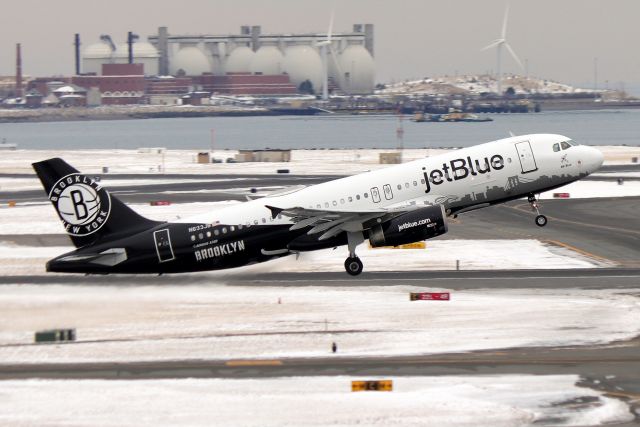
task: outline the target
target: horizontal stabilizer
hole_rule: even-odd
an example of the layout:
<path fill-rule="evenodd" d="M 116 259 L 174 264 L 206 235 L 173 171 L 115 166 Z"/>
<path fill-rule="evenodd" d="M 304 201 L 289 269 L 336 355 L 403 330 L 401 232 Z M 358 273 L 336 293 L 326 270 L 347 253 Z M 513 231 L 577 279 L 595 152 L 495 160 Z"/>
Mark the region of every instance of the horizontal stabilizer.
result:
<path fill-rule="evenodd" d="M 114 266 L 127 260 L 127 253 L 125 248 L 112 248 L 99 253 L 87 254 L 71 254 L 58 259 L 57 262 L 67 262 L 71 263 L 78 262 L 84 262 L 106 266 Z"/>

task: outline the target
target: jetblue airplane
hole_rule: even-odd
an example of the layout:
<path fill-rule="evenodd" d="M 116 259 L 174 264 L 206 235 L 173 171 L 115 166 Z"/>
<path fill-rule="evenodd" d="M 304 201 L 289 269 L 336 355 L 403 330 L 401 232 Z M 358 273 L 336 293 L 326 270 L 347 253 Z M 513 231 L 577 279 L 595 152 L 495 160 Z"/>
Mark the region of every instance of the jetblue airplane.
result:
<path fill-rule="evenodd" d="M 34 163 L 33 166 L 76 249 L 49 261 L 46 271 L 97 274 L 122 273 L 179 273 L 239 267 L 302 252 L 347 245 L 346 272 L 355 276 L 362 272 L 364 266 L 356 254 L 356 247 L 367 239 L 372 247 L 391 246 L 421 241 L 446 233 L 448 217 L 526 196 L 536 214 L 535 225 L 546 226 L 547 218 L 538 211 L 536 195 L 580 179 L 599 169 L 603 161 L 602 153 L 591 147 L 576 145 L 566 136 L 546 134 L 532 134 L 499 140 L 304 188 L 269 196 L 171 223 L 155 221 L 142 217 L 113 196 L 96 180 L 79 172 L 59 158 Z"/>

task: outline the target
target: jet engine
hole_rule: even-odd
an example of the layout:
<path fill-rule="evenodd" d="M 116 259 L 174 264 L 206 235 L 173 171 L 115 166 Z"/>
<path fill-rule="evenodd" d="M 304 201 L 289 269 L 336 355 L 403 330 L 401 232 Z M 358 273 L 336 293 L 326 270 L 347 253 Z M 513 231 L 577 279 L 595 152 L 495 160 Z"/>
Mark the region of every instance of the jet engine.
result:
<path fill-rule="evenodd" d="M 404 214 L 381 224 L 378 224 L 370 228 L 368 236 L 372 247 L 389 246 L 393 246 L 411 243 L 431 238 L 446 233 L 448 230 L 444 208 L 442 205 L 436 205 L 423 208 Z"/>

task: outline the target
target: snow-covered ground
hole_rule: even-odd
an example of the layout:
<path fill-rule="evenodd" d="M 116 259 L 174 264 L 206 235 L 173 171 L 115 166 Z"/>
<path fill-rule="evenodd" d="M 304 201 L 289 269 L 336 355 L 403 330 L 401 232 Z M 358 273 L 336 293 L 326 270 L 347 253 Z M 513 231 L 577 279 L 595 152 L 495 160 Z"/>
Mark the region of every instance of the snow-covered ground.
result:
<path fill-rule="evenodd" d="M 540 194 L 540 199 L 552 199 L 554 193 L 569 193 L 570 198 L 589 198 L 612 197 L 623 197 L 640 196 L 640 181 L 636 181 L 626 180 L 622 186 L 614 181 L 590 181 L 577 181 L 554 190 Z"/>
<path fill-rule="evenodd" d="M 27 426 L 89 425 L 94 426 L 247 426 L 382 426 L 495 427 L 518 426 L 590 426 L 629 421 L 634 418 L 624 402 L 604 396 L 601 392 L 575 386 L 577 378 L 571 375 L 543 376 L 505 375 L 506 376 L 404 377 L 394 378 L 393 392 L 350 392 L 350 380 L 375 378 L 325 377 L 301 377 L 266 379 L 210 379 L 110 381 L 100 380 L 36 380 L 0 382 L 0 424 Z"/>
<path fill-rule="evenodd" d="M 91 174 L 102 173 L 103 167 L 109 167 L 109 173 L 159 173 L 163 166 L 166 173 L 222 174 L 226 175 L 249 174 L 275 174 L 278 169 L 289 169 L 291 174 L 309 175 L 314 174 L 331 174 L 342 175 L 346 173 L 357 173 L 388 166 L 379 164 L 379 154 L 396 150 L 391 149 L 385 150 L 376 149 L 360 150 L 293 150 L 291 156 L 291 162 L 271 163 L 248 162 L 239 164 L 231 163 L 198 164 L 196 150 L 168 150 L 162 154 L 143 152 L 132 150 L 20 150 L 5 152 L 0 159 L 0 170 L 4 173 L 34 173 L 30 163 L 53 157 L 60 157 L 84 173 Z M 443 149 L 407 149 L 404 153 L 405 161 L 431 156 L 447 151 Z M 213 157 L 224 160 L 235 157 L 236 150 L 220 150 L 213 153 Z"/>
<path fill-rule="evenodd" d="M 197 152 L 193 150 L 168 150 L 161 154 L 146 151 L 109 149 L 111 150 L 20 150 L 3 152 L 0 158 L 0 172 L 5 173 L 34 173 L 30 163 L 53 157 L 61 157 L 85 174 L 101 174 L 104 167 L 108 167 L 110 173 L 159 173 L 163 166 L 166 173 L 177 174 L 183 173 L 236 175 L 241 174 L 275 174 L 278 169 L 289 169 L 291 174 L 305 175 L 322 174 L 336 175 L 353 174 L 389 166 L 379 164 L 379 154 L 396 150 L 365 149 L 339 150 L 293 150 L 291 156 L 291 162 L 279 163 L 258 163 L 252 162 L 239 164 L 233 163 L 200 164 L 196 162 Z M 630 164 L 632 157 L 640 157 L 640 147 L 616 146 L 596 147 L 605 154 L 605 164 Z M 439 154 L 450 150 L 444 149 L 405 149 L 402 154 L 405 162 Z M 233 150 L 220 150 L 213 153 L 215 158 L 222 159 L 233 158 L 237 152 Z M 0 184 L 0 190 L 9 191 L 11 182 L 2 180 Z"/>
<path fill-rule="evenodd" d="M 329 356 L 332 341 L 340 347 L 337 356 L 379 356 L 429 354 L 534 346 L 558 346 L 600 344 L 629 339 L 640 334 L 640 299 L 628 291 L 564 289 L 484 289 L 462 290 L 448 289 L 446 280 L 415 281 L 415 286 L 352 286 L 282 287 L 280 282 L 267 281 L 258 286 L 243 286 L 212 277 L 207 285 L 172 285 L 170 277 L 154 286 L 136 285 L 132 276 L 130 286 L 119 280 L 119 286 L 95 286 L 87 279 L 86 285 L 3 285 L 0 297 L 0 312 L 4 321 L 0 333 L 0 359 L 3 363 L 72 362 L 153 360 L 277 358 Z M 76 327 L 78 342 L 60 345 L 33 345 L 34 330 Z M 451 291 L 451 301 L 410 301 L 409 293 L 426 291 Z"/>
<path fill-rule="evenodd" d="M 427 354 L 515 347 L 602 344 L 640 335 L 640 300 L 629 291 L 563 289 L 451 290 L 445 280 L 416 280 L 413 286 L 283 287 L 267 280 L 260 286 L 240 287 L 227 277 L 238 272 L 259 274 L 270 271 L 343 271 L 344 248 L 309 253 L 235 270 L 198 274 L 210 279 L 207 285 L 172 285 L 166 276 L 158 279 L 158 286 L 139 286 L 134 275 L 124 286 L 92 286 L 90 277 L 82 286 L 7 284 L 0 295 L 0 362 L 11 363 L 210 359 L 313 357 L 329 356 L 331 342 L 339 343 L 339 356 Z M 632 419 L 626 404 L 575 386 L 576 376 L 519 376 L 463 377 L 395 377 L 393 393 L 350 393 L 349 381 L 359 378 L 333 377 L 289 378 L 250 380 L 77 381 L 0 381 L 0 424 L 5 425 L 318 425 L 435 425 L 439 426 L 594 425 Z M 424 250 L 359 249 L 367 271 L 454 269 L 458 259 L 462 269 L 519 268 L 580 268 L 600 265 L 568 250 L 532 240 L 429 240 Z M 375 150 L 295 151 L 292 163 L 263 163 L 198 165 L 191 151 L 168 151 L 164 158 L 168 173 L 272 173 L 282 167 L 301 174 L 345 174 L 383 167 Z M 162 157 L 152 153 L 88 151 L 62 153 L 70 162 L 88 173 L 100 173 L 103 165 L 118 173 L 157 171 Z M 40 203 L 0 209 L 0 234 L 61 234 L 63 229 L 51 205 Z M 0 241 L 0 275 L 44 274 L 44 262 L 72 247 L 26 247 Z M 569 192 L 572 197 L 640 195 L 640 185 L 632 180 L 624 183 L 588 181 L 575 183 L 553 192 Z M 175 204 L 170 206 L 132 205 L 142 215 L 161 220 L 172 220 L 237 202 Z M 31 173 L 29 162 L 61 153 L 19 150 L 0 157 L 0 172 Z M 65 345 L 32 345 L 34 331 L 59 327 L 76 327 L 79 342 Z M 627 163 L 640 153 L 640 147 L 614 147 L 606 152 L 608 163 Z M 420 291 L 452 291 L 452 301 L 409 301 L 409 293 Z M 35 179 L 0 179 L 0 190 L 41 188 Z M 406 159 L 432 155 L 439 150 L 407 150 Z M 132 184 L 132 180 L 104 181 L 106 186 Z M 597 397 L 595 402 L 581 404 L 574 399 L 586 396 Z M 233 152 L 218 152 L 216 158 L 233 157 Z"/>

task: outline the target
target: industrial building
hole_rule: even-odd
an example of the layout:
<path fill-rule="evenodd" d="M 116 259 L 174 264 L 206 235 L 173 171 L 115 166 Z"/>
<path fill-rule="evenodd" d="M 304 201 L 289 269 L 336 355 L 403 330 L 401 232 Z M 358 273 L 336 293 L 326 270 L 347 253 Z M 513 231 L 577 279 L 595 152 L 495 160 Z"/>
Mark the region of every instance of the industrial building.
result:
<path fill-rule="evenodd" d="M 327 39 L 327 34 L 261 34 L 261 26 L 243 26 L 238 35 L 170 35 L 166 27 L 160 27 L 157 35 L 148 37 L 148 42 L 136 41 L 132 44 L 132 62 L 144 65 L 144 74 L 149 77 L 156 76 L 192 77 L 195 84 L 205 86 L 205 90 L 226 94 L 290 94 L 297 93 L 302 83 L 308 81 L 316 94 L 320 93 L 323 85 L 323 62 L 318 43 Z M 327 56 L 327 68 L 330 81 L 329 88 L 347 95 L 372 93 L 374 86 L 375 70 L 373 57 L 374 51 L 373 24 L 355 24 L 352 32 L 332 34 Z M 102 75 L 102 64 L 124 64 L 129 62 L 129 43 L 116 45 L 109 36 L 102 36 L 100 41 L 87 46 L 82 53 L 82 74 Z"/>
<path fill-rule="evenodd" d="M 15 84 L 0 84 L 1 97 L 11 96 L 3 101 L 3 105 L 34 108 L 42 106 L 83 106 L 139 104 L 172 105 L 186 103 L 197 105 L 208 103 L 210 95 L 286 96 L 301 93 L 355 95 L 373 93 L 375 79 L 373 24 L 356 24 L 349 33 L 326 34 L 262 34 L 260 26 L 242 26 L 238 35 L 171 35 L 166 27 L 160 27 L 157 34 L 144 41 L 130 31 L 124 43 L 116 44 L 109 35 L 102 35 L 99 41 L 88 44 L 81 50 L 80 34 L 75 34 L 75 73 L 71 76 L 42 77 L 28 80 L 25 91 L 23 85 L 20 44 L 16 45 L 16 69 Z M 327 76 L 325 93 L 325 71 Z"/>

